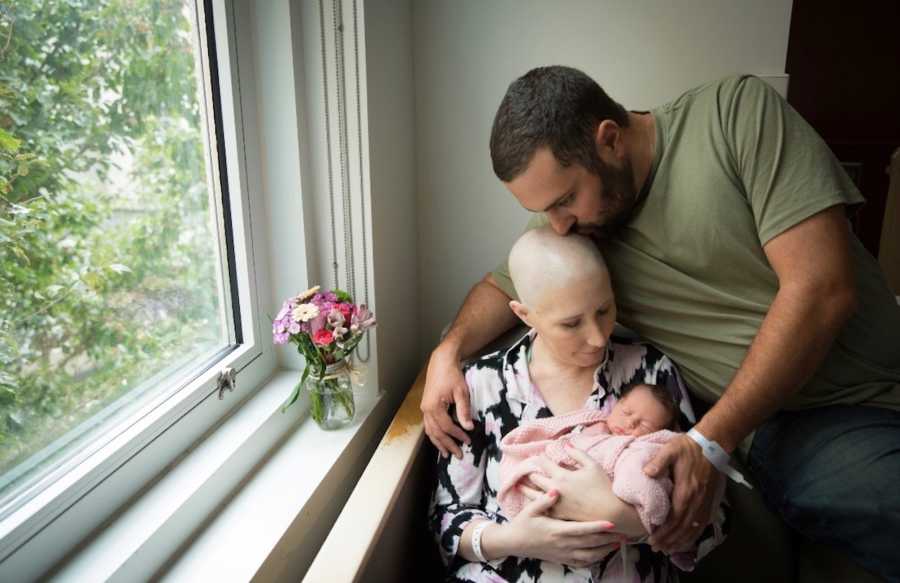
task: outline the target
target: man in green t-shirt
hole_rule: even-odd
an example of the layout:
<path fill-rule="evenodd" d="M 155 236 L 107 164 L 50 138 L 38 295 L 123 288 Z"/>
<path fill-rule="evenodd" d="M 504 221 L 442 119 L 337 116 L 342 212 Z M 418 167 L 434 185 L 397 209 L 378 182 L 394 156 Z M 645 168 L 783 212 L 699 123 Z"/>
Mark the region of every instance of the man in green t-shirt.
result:
<path fill-rule="evenodd" d="M 561 236 L 575 231 L 593 237 L 604 253 L 612 275 L 620 322 L 667 353 L 679 366 L 693 395 L 711 407 L 691 433 L 673 441 L 644 470 L 653 475 L 672 469 L 675 485 L 671 518 L 650 538 L 654 547 L 671 552 L 695 540 L 710 519 L 710 501 L 726 457 L 741 448 L 768 503 L 804 535 L 845 548 L 858 561 L 886 577 L 900 579 L 900 554 L 895 553 L 893 537 L 900 531 L 900 449 L 900 310 L 875 261 L 848 229 L 847 208 L 864 201 L 821 139 L 773 89 L 752 76 L 736 76 L 702 86 L 651 112 L 628 112 L 582 72 L 562 66 L 534 69 L 511 85 L 496 115 L 490 139 L 494 171 L 523 207 L 535 213 L 529 228 L 549 223 Z M 448 334 L 431 356 L 422 404 L 427 434 L 443 455 L 460 453 L 456 440 L 469 441 L 445 410 L 454 401 L 462 427 L 470 428 L 467 394 L 458 363 L 516 323 L 507 303 L 516 296 L 504 263 L 472 289 Z"/>

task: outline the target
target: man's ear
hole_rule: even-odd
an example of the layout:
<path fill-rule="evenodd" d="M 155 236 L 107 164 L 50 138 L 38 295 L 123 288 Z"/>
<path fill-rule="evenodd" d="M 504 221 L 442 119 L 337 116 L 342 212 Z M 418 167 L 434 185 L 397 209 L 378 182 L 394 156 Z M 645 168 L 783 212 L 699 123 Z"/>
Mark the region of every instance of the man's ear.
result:
<path fill-rule="evenodd" d="M 613 120 L 607 119 L 599 123 L 595 135 L 595 140 L 598 152 L 601 159 L 605 159 L 605 155 L 613 154 L 617 156 L 623 144 L 622 139 L 622 128 Z"/>
<path fill-rule="evenodd" d="M 525 324 L 531 327 L 529 320 L 530 312 L 526 305 L 522 303 L 512 299 L 509 303 L 509 306 L 516 316 L 520 318 Z"/>

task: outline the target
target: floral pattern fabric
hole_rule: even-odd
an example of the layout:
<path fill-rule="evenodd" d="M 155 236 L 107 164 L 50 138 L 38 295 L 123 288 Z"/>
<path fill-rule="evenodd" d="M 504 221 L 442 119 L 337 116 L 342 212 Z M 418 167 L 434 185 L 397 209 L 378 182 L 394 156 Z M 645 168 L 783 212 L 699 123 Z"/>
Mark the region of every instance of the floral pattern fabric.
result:
<path fill-rule="evenodd" d="M 605 558 L 602 562 L 588 568 L 576 568 L 531 558 L 509 557 L 484 563 L 469 562 L 457 553 L 461 534 L 471 520 L 482 517 L 499 523 L 507 522 L 496 496 L 500 486 L 500 443 L 504 436 L 524 422 L 553 415 L 530 378 L 526 356 L 534 338 L 533 330 L 507 349 L 487 355 L 471 362 L 463 368 L 469 389 L 474 428 L 469 434 L 472 443 L 463 446 L 463 459 L 438 457 L 438 481 L 432 499 L 429 523 L 448 569 L 447 581 L 460 582 L 566 582 L 633 581 L 639 583 L 660 583 L 678 581 L 678 572 L 666 555 L 653 552 L 647 544 L 629 545 Z M 679 406 L 679 425 L 687 429 L 696 421 L 686 391 L 673 362 L 655 348 L 644 343 L 613 338 L 608 347 L 608 358 L 595 372 L 593 389 L 584 406 L 609 414 L 623 388 L 633 383 L 658 384 L 669 388 Z M 726 506 L 724 502 L 716 510 L 712 524 L 706 529 L 691 552 L 679 554 L 679 566 L 699 559 L 724 540 Z"/>

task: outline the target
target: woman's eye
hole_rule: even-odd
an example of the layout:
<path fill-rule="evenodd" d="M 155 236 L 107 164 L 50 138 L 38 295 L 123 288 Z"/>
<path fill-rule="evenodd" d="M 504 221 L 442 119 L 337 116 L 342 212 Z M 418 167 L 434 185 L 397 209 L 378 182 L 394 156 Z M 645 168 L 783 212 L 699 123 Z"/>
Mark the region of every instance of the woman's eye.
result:
<path fill-rule="evenodd" d="M 579 325 L 580 321 L 576 321 L 574 322 L 564 322 L 562 325 L 567 328 L 575 328 Z"/>
<path fill-rule="evenodd" d="M 574 193 L 571 193 L 566 196 L 559 202 L 559 206 L 568 206 L 573 202 L 574 198 Z"/>

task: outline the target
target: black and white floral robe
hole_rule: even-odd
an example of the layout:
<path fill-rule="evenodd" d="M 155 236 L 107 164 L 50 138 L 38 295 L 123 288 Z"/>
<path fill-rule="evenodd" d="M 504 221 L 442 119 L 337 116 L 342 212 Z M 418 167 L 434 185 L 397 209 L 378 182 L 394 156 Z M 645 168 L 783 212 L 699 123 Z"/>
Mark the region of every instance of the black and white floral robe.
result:
<path fill-rule="evenodd" d="M 481 517 L 501 523 L 507 520 L 502 514 L 497 499 L 502 438 L 523 422 L 553 415 L 530 378 L 526 355 L 535 335 L 532 330 L 508 349 L 482 357 L 464 366 L 464 375 L 469 387 L 474 428 L 470 433 L 471 444 L 463 447 L 463 459 L 438 457 L 438 483 L 432 499 L 429 521 L 448 569 L 448 580 L 466 582 L 632 581 L 641 583 L 678 581 L 677 570 L 666 555 L 654 552 L 645 544 L 629 545 L 622 551 L 610 554 L 600 563 L 589 568 L 575 568 L 536 559 L 509 557 L 484 563 L 470 563 L 458 554 L 460 535 L 473 518 Z M 658 384 L 670 389 L 679 407 L 681 428 L 693 426 L 694 414 L 677 370 L 670 359 L 649 344 L 613 338 L 608 347 L 608 358 L 595 372 L 593 389 L 584 407 L 610 411 L 623 388 L 632 383 Z M 725 507 L 724 503 L 715 511 L 713 523 L 705 530 L 693 552 L 679 554 L 679 564 L 688 563 L 703 556 L 724 540 Z"/>

